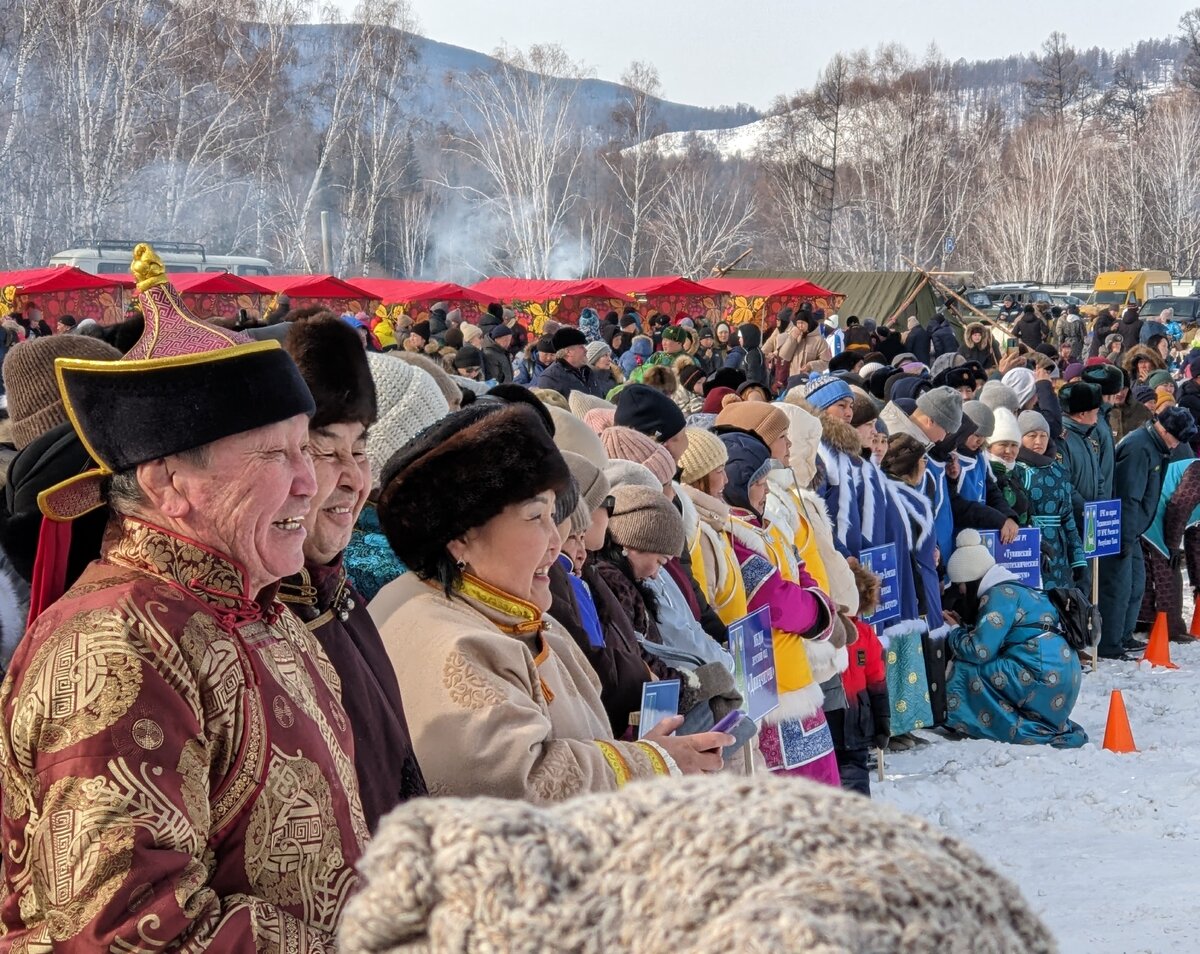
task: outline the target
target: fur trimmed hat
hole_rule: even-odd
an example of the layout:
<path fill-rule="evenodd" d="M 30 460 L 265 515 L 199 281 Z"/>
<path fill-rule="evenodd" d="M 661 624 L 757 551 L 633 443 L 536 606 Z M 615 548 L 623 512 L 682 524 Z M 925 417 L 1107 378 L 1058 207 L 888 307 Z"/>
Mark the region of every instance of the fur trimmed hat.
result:
<path fill-rule="evenodd" d="M 368 428 L 377 421 L 378 411 L 375 384 L 364 348 L 356 331 L 340 319 L 325 317 L 293 324 L 283 344 L 297 365 L 314 398 L 316 409 L 309 426 L 313 430 L 334 424 L 357 422 Z"/>
<path fill-rule="evenodd" d="M 481 527 L 508 506 L 525 501 L 547 490 L 564 491 L 571 477 L 568 466 L 536 410 L 523 404 L 506 405 L 478 404 L 449 415 L 414 438 L 390 460 L 382 476 L 378 513 L 382 527 L 395 554 L 423 579 L 436 579 L 448 586 L 455 577 L 454 563 L 445 546 L 473 528 Z M 448 487 L 454 489 L 453 505 L 447 505 Z"/>
<path fill-rule="evenodd" d="M 1060 400 L 1063 412 L 1068 415 L 1083 413 L 1098 409 L 1102 406 L 1103 398 L 1101 388 L 1096 384 L 1086 381 L 1077 381 L 1063 387 L 1058 395 Z"/>

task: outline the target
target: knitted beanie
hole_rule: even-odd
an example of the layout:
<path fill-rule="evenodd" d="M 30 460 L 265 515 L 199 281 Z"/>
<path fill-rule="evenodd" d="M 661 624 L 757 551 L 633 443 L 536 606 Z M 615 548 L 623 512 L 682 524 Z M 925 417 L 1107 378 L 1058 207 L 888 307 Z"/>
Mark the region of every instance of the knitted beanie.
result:
<path fill-rule="evenodd" d="M 459 327 L 464 343 L 468 345 L 478 345 L 482 340 L 484 336 L 482 329 L 478 326 L 468 322 L 464 322 Z"/>
<path fill-rule="evenodd" d="M 952 583 L 965 583 L 980 580 L 995 564 L 994 558 L 984 545 L 979 532 L 973 529 L 964 529 L 956 537 L 956 547 L 947 564 L 947 571 Z"/>
<path fill-rule="evenodd" d="M 998 408 L 1004 407 L 1014 414 L 1019 413 L 1021 402 L 1013 389 L 1000 381 L 990 380 L 983 385 L 979 395 L 979 400 L 994 411 Z"/>
<path fill-rule="evenodd" d="M 644 954 L 678 951 L 960 952 L 982 950 L 1046 954 L 1058 950 L 1054 938 L 1011 882 L 945 830 L 879 802 L 797 778 L 759 772 L 749 777 L 725 773 L 635 785 L 545 805 L 491 798 L 412 799 L 384 818 L 360 865 L 361 889 L 348 901 L 337 938 L 340 954 L 388 954 L 451 950 L 464 954 L 504 951 L 566 951 Z"/>
<path fill-rule="evenodd" d="M 718 432 L 732 430 L 754 434 L 768 447 L 788 432 L 788 419 L 786 414 L 770 403 L 756 401 L 750 402 L 743 401 L 731 404 L 721 410 L 716 419 L 714 427 Z M 846 391 L 847 396 L 852 396 L 847 386 Z"/>
<path fill-rule="evenodd" d="M 963 412 L 965 417 L 969 417 L 976 427 L 976 433 L 986 441 L 990 437 L 995 425 L 995 418 L 992 409 L 979 400 L 968 400 L 963 403 Z"/>
<path fill-rule="evenodd" d="M 1002 376 L 1002 383 L 1011 388 L 1017 397 L 1019 407 L 1023 407 L 1034 395 L 1036 388 L 1035 373 L 1027 368 L 1013 368 Z"/>
<path fill-rule="evenodd" d="M 630 460 L 645 466 L 660 479 L 660 484 L 666 484 L 672 480 L 676 472 L 675 462 L 670 452 L 645 435 L 628 427 L 613 426 L 603 431 L 600 436 L 601 442 L 609 458 Z"/>
<path fill-rule="evenodd" d="M 553 407 L 558 408 L 569 413 L 569 407 L 566 397 L 556 390 L 535 387 L 530 389 L 533 394 L 549 407 Z"/>
<path fill-rule="evenodd" d="M 615 409 L 605 408 L 595 408 L 587 411 L 583 416 L 583 422 L 588 428 L 598 435 L 607 429 L 615 425 Z"/>
<path fill-rule="evenodd" d="M 842 379 L 831 375 L 819 375 L 808 382 L 803 389 L 805 399 L 816 408 L 823 410 L 842 400 L 854 397 L 849 387 Z"/>
<path fill-rule="evenodd" d="M 1154 409 L 1155 413 L 1170 405 L 1177 403 L 1174 394 L 1168 388 L 1162 387 L 1155 388 L 1155 404 Z"/>
<path fill-rule="evenodd" d="M 1028 410 L 1022 412 L 1018 418 L 1018 424 L 1022 437 L 1031 433 L 1041 432 L 1050 433 L 1049 425 L 1046 419 L 1040 412 L 1032 410 Z"/>
<path fill-rule="evenodd" d="M 879 409 L 876 403 L 864 392 L 853 391 L 853 415 L 851 421 L 851 426 L 856 428 L 862 425 L 877 419 L 879 415 Z"/>
<path fill-rule="evenodd" d="M 568 407 L 573 414 L 582 419 L 591 409 L 605 409 L 611 412 L 615 412 L 615 405 L 603 399 L 579 390 L 569 392 L 567 399 Z"/>
<path fill-rule="evenodd" d="M 68 335 L 64 334 L 31 339 L 17 344 L 10 349 L 3 362 L 2 375 L 8 398 L 8 410 L 12 425 L 13 446 L 20 450 L 48 431 L 68 420 L 59 390 L 54 365 L 55 359 L 60 357 L 104 361 L 118 360 L 122 357 L 121 352 L 99 339 L 84 335 Z"/>
<path fill-rule="evenodd" d="M 385 465 L 394 454 L 425 428 L 451 412 L 447 402 L 433 377 L 418 367 L 395 358 L 392 353 L 386 354 L 367 352 L 367 360 L 375 386 L 378 406 L 378 418 L 368 431 L 366 454 L 370 463 L 374 482 L 378 483 Z"/>
<path fill-rule="evenodd" d="M 600 506 L 611 491 L 610 483 L 600 468 L 585 456 L 569 451 L 562 451 L 562 455 L 578 485 L 580 497 L 589 514 Z"/>
<path fill-rule="evenodd" d="M 615 503 L 609 522 L 609 532 L 614 542 L 621 547 L 670 556 L 676 556 L 682 552 L 685 542 L 684 528 L 680 514 L 662 492 L 642 487 L 625 485 L 614 488 L 612 495 Z"/>
<path fill-rule="evenodd" d="M 1022 434 L 1016 416 L 1006 408 L 996 408 L 994 412 L 995 423 L 988 444 L 1003 443 L 1021 444 Z"/>
<path fill-rule="evenodd" d="M 738 399 L 735 389 L 721 386 L 713 389 L 705 395 L 702 407 L 703 413 L 719 414 L 723 407 L 726 397 L 733 395 L 733 399 Z"/>
<path fill-rule="evenodd" d="M 661 443 L 669 440 L 685 428 L 685 419 L 683 413 L 670 397 L 655 388 L 635 383 L 623 388 L 617 400 L 616 422 L 650 436 Z"/>
<path fill-rule="evenodd" d="M 682 482 L 691 485 L 719 468 L 723 468 L 728 458 L 728 452 L 720 438 L 711 432 L 700 428 L 690 427 L 686 429 L 688 438 L 688 447 L 680 459 L 679 463 L 682 470 Z"/>
<path fill-rule="evenodd" d="M 594 432 L 570 412 L 554 406 L 547 406 L 555 427 L 554 442 L 562 452 L 570 451 L 585 457 L 597 467 L 602 468 L 608 462 L 608 457 L 603 446 Z"/>
<path fill-rule="evenodd" d="M 591 525 L 594 508 L 589 509 L 583 497 L 581 497 L 576 507 L 572 512 L 571 516 L 570 533 L 573 535 L 585 534 Z"/>
<path fill-rule="evenodd" d="M 610 346 L 602 341 L 594 341 L 587 345 L 586 350 L 586 363 L 590 366 L 595 367 L 597 362 L 603 357 L 607 356 L 611 357 L 612 352 Z"/>
<path fill-rule="evenodd" d="M 949 434 L 957 434 L 962 422 L 962 409 L 963 399 L 960 393 L 949 387 L 941 386 L 926 392 L 916 398 L 916 406 L 936 424 Z"/>
<path fill-rule="evenodd" d="M 617 459 L 609 462 L 603 467 L 603 472 L 610 485 L 610 489 L 614 489 L 620 486 L 635 486 L 644 487 L 662 494 L 663 482 L 644 465 L 631 461 Z"/>
<path fill-rule="evenodd" d="M 431 376 L 452 411 L 460 406 L 462 399 L 462 393 L 452 377 L 439 363 L 425 355 L 397 350 L 392 352 L 388 352 L 388 357 L 414 367 L 418 368 Z M 378 391 L 378 380 L 376 384 Z"/>

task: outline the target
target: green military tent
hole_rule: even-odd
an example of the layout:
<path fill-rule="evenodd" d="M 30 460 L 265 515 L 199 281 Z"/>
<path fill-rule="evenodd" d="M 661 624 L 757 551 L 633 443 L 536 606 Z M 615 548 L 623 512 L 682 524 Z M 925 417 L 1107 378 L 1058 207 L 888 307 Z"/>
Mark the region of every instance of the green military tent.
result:
<path fill-rule="evenodd" d="M 913 271 L 873 272 L 750 270 L 745 268 L 728 271 L 727 278 L 803 278 L 821 287 L 847 296 L 839 313 L 843 318 L 855 314 L 861 318 L 873 318 L 881 322 L 896 312 L 905 302 L 909 301 L 899 318 L 903 319 L 915 313 L 923 325 L 931 319 L 936 308 L 940 306 L 940 299 L 921 273 Z M 898 327 L 905 327 L 900 319 Z M 910 300 L 915 290 L 916 296 Z"/>

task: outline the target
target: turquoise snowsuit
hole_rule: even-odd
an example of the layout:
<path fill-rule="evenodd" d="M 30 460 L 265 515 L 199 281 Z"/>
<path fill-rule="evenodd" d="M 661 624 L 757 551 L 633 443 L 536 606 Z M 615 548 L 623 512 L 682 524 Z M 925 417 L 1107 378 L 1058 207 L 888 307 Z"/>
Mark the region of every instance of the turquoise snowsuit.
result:
<path fill-rule="evenodd" d="M 1069 718 L 1080 691 L 1081 671 L 1078 656 L 1056 630 L 1058 615 L 1045 593 L 1019 584 L 1008 570 L 994 566 L 981 580 L 978 618 L 974 627 L 958 626 L 947 635 L 954 667 L 947 681 L 947 725 L 975 738 L 1022 744 L 1049 744 L 1061 748 L 1078 748 L 1087 742 L 1086 732 Z"/>

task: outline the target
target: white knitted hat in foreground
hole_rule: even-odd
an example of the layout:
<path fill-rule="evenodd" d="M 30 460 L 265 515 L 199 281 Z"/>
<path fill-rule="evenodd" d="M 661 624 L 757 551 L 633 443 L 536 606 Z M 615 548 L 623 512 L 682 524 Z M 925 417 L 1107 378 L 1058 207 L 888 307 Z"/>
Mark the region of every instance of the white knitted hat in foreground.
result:
<path fill-rule="evenodd" d="M 378 420 L 369 428 L 366 454 L 371 465 L 373 483 L 377 484 L 382 470 L 393 454 L 421 431 L 449 413 L 449 406 L 437 383 L 431 375 L 419 368 L 385 354 L 367 352 L 367 359 L 377 392 Z"/>
<path fill-rule="evenodd" d="M 766 774 L 751 778 L 717 775 L 647 782 L 547 806 L 497 799 L 416 799 L 396 809 L 382 823 L 360 866 L 364 886 L 347 905 L 338 939 L 341 954 L 453 951 L 461 953 L 555 951 L 655 954 L 666 952 L 906 952 L 910 954 L 965 954 L 979 951 L 1051 954 L 1057 944 L 1015 887 L 958 840 L 924 821 L 867 799 L 812 782 Z"/>

